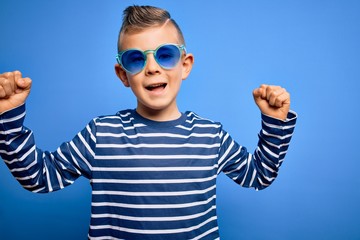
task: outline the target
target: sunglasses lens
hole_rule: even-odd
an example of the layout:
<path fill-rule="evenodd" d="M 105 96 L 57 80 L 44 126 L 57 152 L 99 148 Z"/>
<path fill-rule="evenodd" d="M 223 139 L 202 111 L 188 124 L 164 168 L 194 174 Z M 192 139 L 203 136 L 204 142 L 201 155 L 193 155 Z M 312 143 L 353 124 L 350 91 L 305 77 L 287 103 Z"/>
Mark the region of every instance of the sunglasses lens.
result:
<path fill-rule="evenodd" d="M 180 58 L 181 53 L 178 47 L 174 45 L 165 45 L 161 47 L 156 51 L 156 53 L 155 58 L 159 65 L 161 65 L 163 68 L 168 69 L 175 67 L 175 66 L 178 62 Z"/>
<path fill-rule="evenodd" d="M 137 50 L 129 50 L 125 52 L 124 52 L 121 58 L 122 66 L 129 72 L 134 74 L 140 72 L 143 68 L 145 63 L 145 59 L 144 55 L 141 51 Z"/>

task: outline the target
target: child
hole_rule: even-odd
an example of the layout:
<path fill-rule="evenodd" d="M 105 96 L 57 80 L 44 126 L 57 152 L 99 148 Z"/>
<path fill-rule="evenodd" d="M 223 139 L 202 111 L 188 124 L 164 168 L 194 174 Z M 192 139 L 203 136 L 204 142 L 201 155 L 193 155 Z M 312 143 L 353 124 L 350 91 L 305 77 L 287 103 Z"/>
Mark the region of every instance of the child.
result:
<path fill-rule="evenodd" d="M 31 79 L 22 77 L 19 71 L 0 74 L 0 154 L 14 176 L 26 190 L 41 193 L 52 192 L 68 186 L 81 176 L 89 178 L 92 188 L 92 201 L 91 220 L 88 239 L 219 239 L 219 234 L 216 211 L 216 176 L 223 172 L 241 186 L 264 189 L 273 182 L 284 159 L 295 126 L 296 114 L 289 110 L 290 100 L 288 92 L 281 87 L 264 85 L 253 91 L 254 99 L 262 113 L 262 129 L 259 134 L 259 144 L 254 154 L 248 153 L 246 149 L 235 142 L 219 123 L 203 118 L 190 111 L 183 113 L 179 111 L 176 100 L 182 81 L 187 78 L 192 68 L 194 56 L 186 51 L 184 39 L 179 27 L 166 10 L 148 6 L 130 6 L 124 12 L 123 24 L 119 35 L 116 73 L 124 85 L 131 88 L 137 99 L 137 109 L 124 110 L 112 115 L 95 118 L 69 142 L 64 143 L 54 152 L 43 151 L 36 147 L 32 131 L 23 126 L 25 115 L 25 101 L 31 89 Z"/>

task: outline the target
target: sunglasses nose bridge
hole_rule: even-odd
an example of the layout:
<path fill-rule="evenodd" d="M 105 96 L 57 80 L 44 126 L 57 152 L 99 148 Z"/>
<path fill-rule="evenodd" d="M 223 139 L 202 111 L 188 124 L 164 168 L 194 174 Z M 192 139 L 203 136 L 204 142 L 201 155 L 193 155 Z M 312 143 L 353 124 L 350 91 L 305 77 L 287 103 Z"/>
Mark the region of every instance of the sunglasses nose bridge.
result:
<path fill-rule="evenodd" d="M 150 71 L 154 71 L 155 67 L 156 69 L 158 65 L 159 67 L 159 64 L 155 56 L 156 54 L 156 50 L 145 50 L 147 51 L 143 51 L 144 56 L 145 56 L 144 68 L 148 68 L 148 70 L 151 69 Z M 148 56 L 148 54 L 152 54 L 152 56 Z M 156 67 L 154 65 L 155 63 Z"/>
<path fill-rule="evenodd" d="M 148 61 L 148 54 L 151 54 L 151 52 L 153 56 L 156 62 L 157 62 L 155 57 L 156 51 L 157 50 L 145 50 L 147 51 L 143 51 L 144 57 L 145 55 L 145 60 L 144 64 L 146 65 Z"/>
<path fill-rule="evenodd" d="M 143 52 L 145 56 L 146 56 L 151 53 L 154 55 L 156 51 L 157 50 L 147 50 Z"/>

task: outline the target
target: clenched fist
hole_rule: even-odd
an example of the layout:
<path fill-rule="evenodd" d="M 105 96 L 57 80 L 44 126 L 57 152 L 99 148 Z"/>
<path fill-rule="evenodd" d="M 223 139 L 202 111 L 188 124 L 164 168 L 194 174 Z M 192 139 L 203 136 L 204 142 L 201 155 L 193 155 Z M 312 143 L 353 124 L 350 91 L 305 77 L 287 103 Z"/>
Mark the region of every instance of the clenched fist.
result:
<path fill-rule="evenodd" d="M 290 108 L 290 94 L 283 88 L 279 86 L 272 86 L 263 84 L 258 88 L 253 91 L 253 95 L 255 102 L 258 106 L 261 112 L 266 115 L 279 119 L 284 120 L 286 119 Z"/>
<path fill-rule="evenodd" d="M 12 72 L 7 72 L 0 75 L 0 113 L 7 111 L 23 104 L 26 100 L 30 92 L 32 82 L 30 78 L 23 78 L 21 72 L 17 71 Z"/>

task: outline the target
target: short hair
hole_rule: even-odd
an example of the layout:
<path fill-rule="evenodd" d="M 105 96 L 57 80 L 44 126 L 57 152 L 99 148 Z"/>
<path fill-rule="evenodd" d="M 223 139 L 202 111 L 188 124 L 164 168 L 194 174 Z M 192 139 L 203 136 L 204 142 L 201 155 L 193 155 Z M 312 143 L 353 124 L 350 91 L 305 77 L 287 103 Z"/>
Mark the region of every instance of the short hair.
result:
<path fill-rule="evenodd" d="M 163 9 L 151 6 L 140 6 L 134 5 L 126 8 L 123 13 L 123 20 L 121 28 L 119 33 L 118 40 L 118 52 L 121 49 L 120 44 L 120 37 L 122 33 L 128 33 L 140 31 L 150 27 L 160 26 L 164 24 L 169 21 L 173 24 L 176 29 L 178 33 L 179 40 L 181 44 L 185 44 L 184 37 L 180 28 L 174 19 L 172 19 L 170 13 Z"/>

